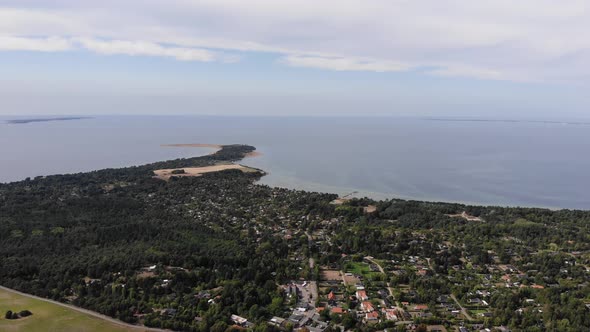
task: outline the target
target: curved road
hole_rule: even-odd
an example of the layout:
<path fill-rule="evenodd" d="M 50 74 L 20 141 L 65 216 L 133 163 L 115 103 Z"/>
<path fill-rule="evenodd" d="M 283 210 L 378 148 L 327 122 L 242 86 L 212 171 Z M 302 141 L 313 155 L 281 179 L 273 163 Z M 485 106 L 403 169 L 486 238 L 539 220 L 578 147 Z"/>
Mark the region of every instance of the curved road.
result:
<path fill-rule="evenodd" d="M 104 320 L 109 322 L 129 329 L 133 331 L 158 332 L 169 332 L 172 330 L 167 330 L 136 325 L 129 324 L 124 322 L 99 313 L 78 307 L 71 305 L 66 304 L 56 301 L 32 295 L 25 293 L 1 286 L 0 285 L 0 289 L 9 292 L 30 298 L 50 303 L 64 307 L 90 316 Z"/>
<path fill-rule="evenodd" d="M 468 313 L 468 310 L 463 307 L 458 300 L 454 294 L 450 294 L 450 296 L 460 309 L 461 312 L 467 320 L 472 321 L 475 319 Z M 426 258 L 429 269 L 437 276 L 439 274 L 432 268 L 431 264 L 431 260 L 430 258 Z"/>
<path fill-rule="evenodd" d="M 387 275 L 384 270 L 382 266 L 373 259 L 373 257 L 368 256 L 363 258 L 367 259 L 366 260 L 376 265 L 380 272 L 385 275 L 387 288 L 389 292 L 391 297 L 394 298 L 394 296 L 393 291 L 387 278 Z"/>

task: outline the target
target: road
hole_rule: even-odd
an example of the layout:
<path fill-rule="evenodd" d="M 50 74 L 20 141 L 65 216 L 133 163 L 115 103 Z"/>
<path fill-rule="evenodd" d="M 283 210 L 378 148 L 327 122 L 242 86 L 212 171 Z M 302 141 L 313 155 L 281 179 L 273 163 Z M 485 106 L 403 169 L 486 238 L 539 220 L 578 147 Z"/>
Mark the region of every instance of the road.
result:
<path fill-rule="evenodd" d="M 459 307 L 461 311 L 461 312 L 469 321 L 473 321 L 474 320 L 469 314 L 466 309 L 462 306 L 455 296 L 456 295 L 452 294 L 450 296 L 455 302 Z"/>
<path fill-rule="evenodd" d="M 378 267 L 379 271 L 385 275 L 386 280 L 388 280 L 387 275 L 381 265 L 376 262 L 372 257 L 368 256 L 364 258 L 366 259 L 366 260 L 374 264 Z M 391 287 L 389 281 L 386 281 L 387 288 L 391 297 L 394 299 L 393 289 Z"/>
<path fill-rule="evenodd" d="M 473 321 L 474 320 L 469 314 L 467 310 L 463 307 L 462 306 L 457 299 L 454 294 L 451 294 L 450 296 L 459 307 L 461 311 L 461 312 L 469 321 Z M 429 268 L 434 274 L 436 276 L 438 276 L 438 274 L 432 267 L 430 258 L 426 258 L 427 263 Z"/>
<path fill-rule="evenodd" d="M 169 332 L 172 330 L 167 330 L 147 327 L 143 326 L 129 324 L 124 322 L 99 313 L 78 307 L 71 305 L 66 304 L 56 301 L 32 295 L 25 293 L 1 286 L 0 285 L 0 289 L 9 292 L 20 295 L 25 297 L 34 299 L 50 303 L 73 310 L 93 317 L 101 319 L 106 321 L 129 329 L 133 331 L 158 332 Z"/>

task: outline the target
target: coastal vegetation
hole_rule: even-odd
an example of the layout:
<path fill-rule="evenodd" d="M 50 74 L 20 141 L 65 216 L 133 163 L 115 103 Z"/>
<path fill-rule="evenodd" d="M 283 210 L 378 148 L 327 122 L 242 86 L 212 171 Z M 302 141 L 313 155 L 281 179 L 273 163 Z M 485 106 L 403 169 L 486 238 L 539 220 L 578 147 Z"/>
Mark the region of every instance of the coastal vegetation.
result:
<path fill-rule="evenodd" d="M 470 206 L 459 204 L 397 200 L 377 201 L 359 197 L 333 204 L 338 195 L 274 188 L 254 183 L 264 174 L 261 170 L 226 167 L 194 176 L 183 176 L 192 169 L 234 164 L 256 149 L 246 145 L 227 145 L 211 155 L 153 163 L 147 165 L 74 174 L 42 177 L 0 185 L 0 285 L 88 309 L 129 323 L 185 331 L 228 331 L 235 325 L 257 331 L 288 330 L 302 325 L 327 331 L 340 326 L 367 332 L 389 327 L 422 329 L 430 325 L 448 328 L 485 328 L 504 327 L 519 331 L 580 331 L 590 329 L 590 211 Z M 167 182 L 153 176 L 157 170 L 170 170 Z M 295 307 L 304 306 L 302 315 L 292 314 Z"/>

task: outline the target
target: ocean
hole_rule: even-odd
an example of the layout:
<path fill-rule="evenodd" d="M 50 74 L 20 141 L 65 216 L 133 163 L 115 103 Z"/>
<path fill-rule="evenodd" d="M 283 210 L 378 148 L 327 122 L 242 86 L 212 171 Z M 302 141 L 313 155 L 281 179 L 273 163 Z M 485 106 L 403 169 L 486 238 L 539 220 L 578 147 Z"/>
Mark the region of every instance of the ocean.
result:
<path fill-rule="evenodd" d="M 576 122 L 508 121 L 387 117 L 376 118 L 280 117 L 152 116 L 100 116 L 88 119 L 10 124 L 5 121 L 16 118 L 2 116 L 0 120 L 0 182 L 16 181 L 40 175 L 60 174 L 143 164 L 150 162 L 210 153 L 212 149 L 167 147 L 160 145 L 177 143 L 246 144 L 255 145 L 262 155 L 244 160 L 244 164 L 263 169 L 269 173 L 260 182 L 267 185 L 344 194 L 355 192 L 355 196 L 366 196 L 378 199 L 396 198 L 492 205 L 590 209 L 590 155 L 587 150 L 590 145 L 590 124 Z"/>

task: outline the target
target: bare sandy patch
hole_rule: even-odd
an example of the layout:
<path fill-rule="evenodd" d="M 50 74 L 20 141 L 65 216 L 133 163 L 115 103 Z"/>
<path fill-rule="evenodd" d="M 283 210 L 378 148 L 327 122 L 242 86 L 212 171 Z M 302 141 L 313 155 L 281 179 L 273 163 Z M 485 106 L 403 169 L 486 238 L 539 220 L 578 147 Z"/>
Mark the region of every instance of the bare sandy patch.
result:
<path fill-rule="evenodd" d="M 330 202 L 330 204 L 337 205 L 342 205 L 346 203 L 352 199 L 349 198 L 338 198 Z"/>
<path fill-rule="evenodd" d="M 218 165 L 209 166 L 201 167 L 191 167 L 168 169 L 162 169 L 154 171 L 155 177 L 165 180 L 168 180 L 172 177 L 193 177 L 200 176 L 206 173 L 217 172 L 232 169 L 237 169 L 243 172 L 253 172 L 257 171 L 256 169 L 241 165 L 237 164 L 220 164 Z"/>
<path fill-rule="evenodd" d="M 484 221 L 479 217 L 478 217 L 470 215 L 465 211 L 460 214 L 447 214 L 446 216 L 454 218 L 462 218 L 468 221 L 479 221 L 477 222 Z"/>
<path fill-rule="evenodd" d="M 373 213 L 377 211 L 377 206 L 373 205 L 369 205 L 365 207 L 364 208 L 364 212 L 367 213 Z"/>
<path fill-rule="evenodd" d="M 344 278 L 345 280 L 346 285 L 353 285 L 360 284 L 361 282 L 359 278 L 351 274 L 345 274 Z"/>
<path fill-rule="evenodd" d="M 340 271 L 336 270 L 322 270 L 321 273 L 321 280 L 330 281 L 339 281 L 339 282 L 343 281 L 343 279 Z"/>

